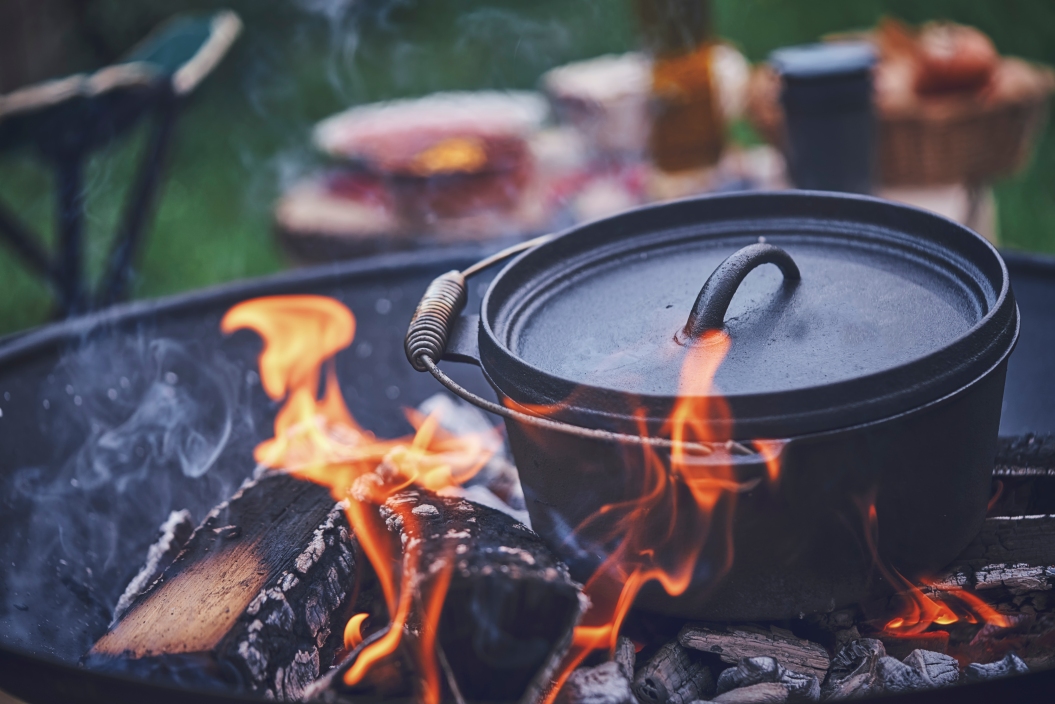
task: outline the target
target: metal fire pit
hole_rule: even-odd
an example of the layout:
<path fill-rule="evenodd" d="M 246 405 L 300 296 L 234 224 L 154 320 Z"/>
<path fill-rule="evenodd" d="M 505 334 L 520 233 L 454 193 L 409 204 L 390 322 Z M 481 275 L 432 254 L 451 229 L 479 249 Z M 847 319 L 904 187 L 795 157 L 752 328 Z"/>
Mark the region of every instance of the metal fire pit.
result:
<path fill-rule="evenodd" d="M 235 302 L 262 295 L 312 293 L 336 297 L 351 307 L 358 321 L 355 343 L 337 357 L 338 375 L 351 411 L 365 427 L 387 437 L 410 431 L 401 411 L 435 393 L 435 382 L 407 366 L 401 346 L 408 319 L 428 283 L 440 272 L 467 266 L 481 257 L 480 249 L 463 249 L 439 255 L 428 252 L 380 257 L 337 266 L 319 267 L 151 302 L 132 304 L 9 338 L 0 344 L 0 561 L 0 688 L 30 702 L 190 701 L 210 702 L 249 701 L 243 697 L 100 674 L 77 666 L 77 661 L 107 625 L 113 604 L 141 563 L 146 548 L 170 509 L 187 508 L 201 515 L 227 496 L 253 470 L 252 447 L 270 434 L 276 407 L 262 391 L 255 370 L 261 340 L 248 332 L 226 337 L 219 332 L 219 318 Z M 1001 433 L 1055 432 L 1055 395 L 1036 382 L 1055 379 L 1055 262 L 1022 255 L 1006 256 L 1023 318 L 1023 334 L 1010 363 Z M 1046 701 L 1055 687 L 1055 670 L 1010 679 L 896 697 L 899 702 L 991 701 L 996 697 L 1013 697 L 1017 701 Z M 480 394 L 492 394 L 473 369 L 451 368 L 460 383 Z M 160 393 L 162 412 L 146 413 L 150 393 Z M 110 479 L 97 475 L 95 459 L 116 467 Z M 469 292 L 477 305 L 486 277 Z M 120 516 L 117 532 L 110 529 L 110 511 Z M 103 441 L 93 419 L 111 429 Z M 196 467 L 211 459 L 208 471 L 195 478 Z M 140 475 L 128 468 L 145 464 L 149 473 Z M 116 487 L 123 476 L 125 495 Z"/>

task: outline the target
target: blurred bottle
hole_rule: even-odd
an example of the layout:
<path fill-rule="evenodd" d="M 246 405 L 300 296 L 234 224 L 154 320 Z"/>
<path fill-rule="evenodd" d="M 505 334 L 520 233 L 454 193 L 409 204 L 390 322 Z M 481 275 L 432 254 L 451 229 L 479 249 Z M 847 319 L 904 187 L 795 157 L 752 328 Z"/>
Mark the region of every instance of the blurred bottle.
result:
<path fill-rule="evenodd" d="M 714 41 L 709 0 L 635 0 L 645 48 L 653 58 L 652 93 L 652 124 L 649 147 L 653 162 L 663 171 L 679 171 L 710 166 L 718 163 L 724 143 L 724 129 L 717 93 L 711 73 L 711 51 Z"/>

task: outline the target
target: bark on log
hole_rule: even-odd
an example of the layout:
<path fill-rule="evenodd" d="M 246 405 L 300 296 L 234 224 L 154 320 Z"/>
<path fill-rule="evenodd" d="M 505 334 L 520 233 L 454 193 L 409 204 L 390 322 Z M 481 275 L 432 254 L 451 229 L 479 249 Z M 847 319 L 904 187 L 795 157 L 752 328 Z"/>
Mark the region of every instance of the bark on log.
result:
<path fill-rule="evenodd" d="M 216 507 L 195 531 L 174 561 L 92 648 L 84 661 L 89 666 L 203 685 L 237 687 L 280 699 L 296 699 L 331 661 L 342 640 L 341 622 L 333 620 L 347 605 L 355 583 L 354 543 L 341 505 L 335 503 L 327 488 L 285 474 L 268 473 L 258 480 L 246 482 L 230 500 Z"/>
<path fill-rule="evenodd" d="M 547 689 L 555 669 L 570 644 L 572 633 L 587 605 L 578 585 L 572 581 L 566 569 L 533 531 L 504 513 L 455 497 L 439 496 L 421 489 L 407 489 L 392 496 L 381 509 L 389 529 L 401 545 L 421 547 L 420 570 L 402 577 L 417 593 L 418 609 L 407 625 L 412 634 L 421 622 L 420 598 L 447 567 L 452 570 L 438 628 L 438 652 L 446 661 L 446 672 L 465 701 L 537 701 Z M 346 691 L 339 675 L 352 663 L 347 662 L 313 687 L 310 694 L 326 700 Z M 409 523 L 400 516 L 408 512 L 417 518 Z"/>
<path fill-rule="evenodd" d="M 688 648 L 718 654 L 722 661 L 731 664 L 737 664 L 740 659 L 761 656 L 771 656 L 787 669 L 805 674 L 812 674 L 822 681 L 827 672 L 830 660 L 826 650 L 818 644 L 797 637 L 789 631 L 775 627 L 768 630 L 751 626 L 723 627 L 712 627 L 691 623 L 683 627 L 678 637 L 679 643 Z"/>

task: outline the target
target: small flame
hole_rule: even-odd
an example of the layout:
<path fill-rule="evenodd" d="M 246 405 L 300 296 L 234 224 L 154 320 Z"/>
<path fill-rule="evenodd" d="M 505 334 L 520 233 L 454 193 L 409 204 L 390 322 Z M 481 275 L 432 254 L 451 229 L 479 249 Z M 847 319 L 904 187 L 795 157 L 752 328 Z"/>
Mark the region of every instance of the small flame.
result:
<path fill-rule="evenodd" d="M 1010 626 L 1009 619 L 996 611 L 974 594 L 958 587 L 937 585 L 924 579 L 924 584 L 959 600 L 962 613 L 958 615 L 952 604 L 932 599 L 894 568 L 887 565 L 878 552 L 878 517 L 874 492 L 857 503 L 866 519 L 865 539 L 876 566 L 885 579 L 898 590 L 898 594 L 904 602 L 903 611 L 885 624 L 883 633 L 894 637 L 918 635 L 934 625 L 950 625 L 963 619 L 974 624 L 980 619 L 990 624 L 1005 628 Z"/>
<path fill-rule="evenodd" d="M 359 613 L 352 616 L 346 625 L 344 632 L 344 643 L 345 649 L 350 650 L 354 649 L 363 642 L 362 627 L 369 614 L 365 613 Z"/>
<path fill-rule="evenodd" d="M 274 401 L 285 401 L 275 418 L 275 437 L 258 444 L 254 456 L 261 465 L 287 471 L 329 487 L 335 499 L 347 501 L 346 514 L 358 541 L 377 575 L 390 617 L 388 632 L 364 648 L 344 677 L 349 686 L 361 681 L 372 665 L 397 650 L 415 603 L 415 591 L 421 596 L 423 629 L 415 649 L 424 677 L 422 698 L 429 703 L 440 701 L 439 669 L 435 661 L 435 636 L 450 577 L 449 568 L 432 579 L 427 589 L 401 577 L 418 575 L 421 551 L 412 540 L 400 554 L 377 509 L 396 493 L 413 485 L 434 491 L 462 483 L 474 476 L 490 457 L 493 439 L 472 435 L 453 437 L 441 430 L 438 417 L 409 412 L 408 418 L 417 431 L 413 436 L 390 440 L 379 439 L 357 424 L 345 404 L 336 375 L 334 356 L 354 340 L 355 318 L 342 303 L 321 296 L 293 295 L 254 299 L 232 307 L 220 323 L 225 334 L 244 328 L 255 330 L 265 341 L 258 361 L 264 390 Z M 345 627 L 344 638 L 347 649 L 361 645 L 366 614 L 355 614 Z M 408 506 L 389 504 L 410 531 L 420 523 Z M 319 391 L 323 367 L 326 371 L 321 397 Z"/>

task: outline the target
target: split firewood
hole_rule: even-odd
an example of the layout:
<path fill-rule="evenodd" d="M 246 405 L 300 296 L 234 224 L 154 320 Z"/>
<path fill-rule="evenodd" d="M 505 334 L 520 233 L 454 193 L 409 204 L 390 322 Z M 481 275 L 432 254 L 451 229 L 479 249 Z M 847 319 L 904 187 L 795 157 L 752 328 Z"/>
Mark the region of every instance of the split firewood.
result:
<path fill-rule="evenodd" d="M 439 621 L 436 649 L 451 688 L 467 701 L 538 701 L 548 687 L 557 666 L 568 649 L 574 629 L 588 604 L 566 569 L 533 531 L 504 513 L 454 497 L 439 496 L 422 489 L 408 489 L 391 496 L 380 509 L 388 528 L 399 545 L 420 550 L 416 572 L 404 561 L 403 584 L 414 590 L 418 606 L 407 627 L 413 637 L 422 622 L 421 595 L 431 593 L 436 580 L 449 569 L 449 582 Z M 325 699 L 347 692 L 340 675 L 352 664 L 350 660 L 313 686 L 308 695 Z M 410 513 L 417 520 L 404 522 L 402 516 Z"/>
<path fill-rule="evenodd" d="M 122 617 L 95 644 L 86 657 L 87 666 L 254 691 L 278 699 L 297 699 L 331 662 L 343 636 L 338 618 L 345 609 L 355 583 L 354 543 L 341 504 L 336 505 L 327 488 L 284 474 L 270 471 L 257 480 L 246 482 L 230 500 L 216 507 L 197 528 L 177 557 L 143 593 L 134 599 Z"/>
<path fill-rule="evenodd" d="M 630 687 L 630 683 L 617 662 L 611 661 L 593 667 L 581 667 L 572 672 L 561 689 L 556 700 L 558 704 L 637 704 Z"/>
<path fill-rule="evenodd" d="M 1004 677 L 1019 674 L 1025 674 L 1029 672 L 1028 666 L 1015 654 L 1009 653 L 1000 661 L 985 664 L 973 663 L 967 666 L 964 671 L 964 681 L 973 682 Z"/>
<path fill-rule="evenodd" d="M 130 582 L 115 607 L 111 625 L 117 622 L 127 611 L 135 599 L 145 592 L 163 573 L 166 568 L 171 564 L 190 538 L 196 527 L 188 510 L 171 511 L 169 518 L 160 527 L 160 534 L 157 540 L 149 547 L 146 560 L 142 568 Z"/>
<path fill-rule="evenodd" d="M 723 671 L 717 680 L 717 691 L 721 694 L 737 689 L 750 687 L 764 683 L 774 683 L 782 685 L 785 689 L 785 698 L 792 702 L 805 702 L 818 701 L 820 694 L 820 683 L 818 677 L 812 674 L 805 674 L 787 670 L 772 657 L 759 656 L 741 659 L 736 666 Z"/>
<path fill-rule="evenodd" d="M 676 641 L 664 645 L 636 674 L 633 685 L 633 690 L 638 700 L 644 704 L 687 704 L 694 701 L 704 699 L 715 691 L 715 683 L 712 672 L 701 660 L 698 654 L 689 651 Z"/>
<path fill-rule="evenodd" d="M 911 652 L 903 661 L 919 673 L 927 686 L 931 688 L 956 684 L 960 676 L 959 665 L 955 658 L 945 654 L 931 651 L 917 649 Z"/>
<path fill-rule="evenodd" d="M 767 629 L 750 626 L 714 627 L 690 623 L 683 627 L 678 636 L 679 643 L 688 648 L 717 654 L 724 663 L 735 664 L 744 658 L 763 656 L 773 657 L 787 669 L 805 674 L 813 674 L 821 681 L 827 672 L 830 660 L 825 648 L 818 644 L 798 637 L 789 631 L 773 626 Z"/>

